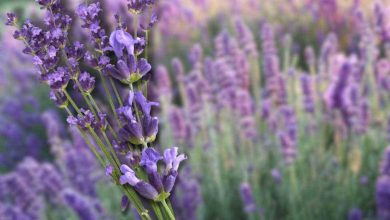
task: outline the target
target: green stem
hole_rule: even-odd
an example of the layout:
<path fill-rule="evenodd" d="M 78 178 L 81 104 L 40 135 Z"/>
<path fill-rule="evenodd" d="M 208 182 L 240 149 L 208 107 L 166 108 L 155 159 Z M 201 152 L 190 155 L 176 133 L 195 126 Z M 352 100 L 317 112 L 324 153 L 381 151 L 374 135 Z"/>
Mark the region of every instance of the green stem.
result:
<path fill-rule="evenodd" d="M 171 211 L 173 212 L 173 208 L 169 199 L 167 199 L 167 204 Z"/>
<path fill-rule="evenodd" d="M 87 104 L 89 109 L 91 110 L 95 117 L 96 118 L 98 118 L 97 114 L 95 110 L 92 106 L 90 101 L 87 97 L 86 93 L 83 90 L 81 86 L 81 85 L 78 80 L 74 80 L 84 99 Z"/>
<path fill-rule="evenodd" d="M 158 203 L 152 201 L 151 204 L 152 207 L 158 219 L 159 220 L 164 220 L 164 218 L 160 208 L 158 204 Z"/>
<path fill-rule="evenodd" d="M 65 95 L 71 104 L 74 109 L 75 109 L 78 114 L 79 114 L 81 113 L 79 108 L 77 106 L 72 98 L 68 92 L 64 89 L 63 91 Z"/>
<path fill-rule="evenodd" d="M 166 213 L 168 214 L 169 218 L 169 219 L 174 220 L 175 220 L 175 218 L 173 214 L 165 201 L 166 200 L 162 200 L 161 202 L 163 206 Z"/>
<path fill-rule="evenodd" d="M 113 78 L 110 77 L 109 79 L 114 92 L 119 104 L 121 105 L 119 106 L 123 106 L 123 103 L 121 98 L 117 89 L 114 81 Z"/>
<path fill-rule="evenodd" d="M 141 217 L 144 220 L 151 220 L 151 218 L 149 215 L 147 210 L 143 207 L 142 203 L 138 197 L 137 193 L 135 192 L 133 188 L 127 187 L 121 185 L 121 187 L 124 192 L 128 197 L 130 200 L 134 205 L 138 213 Z"/>
<path fill-rule="evenodd" d="M 105 140 L 109 146 L 111 153 L 115 162 L 117 163 L 118 167 L 119 167 L 121 163 L 120 162 L 117 156 L 116 155 L 115 151 L 111 143 L 106 134 L 102 129 L 101 132 Z"/>
<path fill-rule="evenodd" d="M 251 72 L 251 88 L 255 98 L 255 102 L 256 106 L 259 104 L 260 100 L 260 89 L 259 89 L 261 86 L 261 74 L 259 65 L 258 61 L 256 57 L 252 57 L 250 58 Z"/>
<path fill-rule="evenodd" d="M 118 166 L 113 158 L 112 154 L 111 156 L 110 154 L 105 147 L 102 141 L 96 133 L 91 127 L 88 127 L 89 131 L 92 135 L 92 136 L 95 140 L 107 159 L 110 161 L 111 165 L 115 166 L 117 170 L 119 170 L 119 166 Z"/>
<path fill-rule="evenodd" d="M 88 146 L 94 154 L 99 161 L 103 169 L 105 169 L 106 164 L 103 159 L 92 144 L 90 142 L 84 131 L 80 128 L 78 126 L 78 129 L 83 137 Z"/>
<path fill-rule="evenodd" d="M 110 104 L 111 110 L 115 117 L 120 128 L 121 127 L 122 127 L 115 110 L 115 106 L 113 101 L 112 98 L 110 91 L 108 88 L 107 82 L 103 75 L 102 71 L 99 70 L 99 74 L 100 78 L 102 81 L 104 90 L 108 99 L 108 103 Z M 121 103 L 123 101 L 119 101 L 119 100 L 117 101 Z"/>

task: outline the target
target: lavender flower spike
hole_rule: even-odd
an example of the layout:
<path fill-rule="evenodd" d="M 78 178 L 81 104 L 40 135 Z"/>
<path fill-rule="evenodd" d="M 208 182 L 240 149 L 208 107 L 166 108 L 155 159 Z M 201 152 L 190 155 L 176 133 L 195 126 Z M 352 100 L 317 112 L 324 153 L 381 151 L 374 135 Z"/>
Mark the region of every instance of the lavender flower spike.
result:
<path fill-rule="evenodd" d="M 157 117 L 153 117 L 146 115 L 144 115 L 142 119 L 142 126 L 144 138 L 146 142 L 146 143 L 150 143 L 154 141 L 156 138 L 158 131 L 158 119 Z"/>
<path fill-rule="evenodd" d="M 122 82 L 122 83 L 129 84 L 133 83 L 139 80 L 143 77 L 151 70 L 151 66 L 147 61 L 146 59 L 142 58 L 138 61 L 136 60 L 134 55 L 130 54 L 129 55 L 118 60 L 116 66 L 109 64 L 105 67 L 106 72 L 110 72 L 111 76 Z"/>
<path fill-rule="evenodd" d="M 15 13 L 7 13 L 7 18 L 6 25 L 8 26 L 12 26 L 16 25 L 16 21 L 17 21 Z"/>
<path fill-rule="evenodd" d="M 71 189 L 66 189 L 62 191 L 62 196 L 64 200 L 77 214 L 80 219 L 87 220 L 92 220 L 97 218 L 97 214 L 93 211 L 93 206 L 89 200 L 88 200 L 83 196 Z"/>
<path fill-rule="evenodd" d="M 129 91 L 129 95 L 127 99 L 127 104 L 121 107 L 120 107 L 116 110 L 119 116 L 121 116 L 124 121 L 126 120 L 130 121 L 134 121 L 135 119 L 133 112 L 132 105 L 134 98 L 134 93 L 133 91 Z"/>
<path fill-rule="evenodd" d="M 157 151 L 152 148 L 145 148 L 142 153 L 140 164 L 141 165 L 145 168 L 148 175 L 149 182 L 159 191 L 157 192 L 162 192 L 163 188 L 163 184 L 160 176 L 157 170 L 157 164 L 162 158 L 162 156 Z"/>
<path fill-rule="evenodd" d="M 135 120 L 131 120 L 128 124 L 126 124 L 123 128 L 119 130 L 119 137 L 124 141 L 128 141 L 133 144 L 144 144 L 145 142 L 144 138 L 143 137 L 142 128 L 140 124 Z"/>
<path fill-rule="evenodd" d="M 137 192 L 144 197 L 148 199 L 154 200 L 158 197 L 158 193 L 157 191 L 152 185 L 137 178 L 134 171 L 129 167 L 126 165 L 122 164 L 120 168 L 121 172 L 125 175 L 120 176 L 120 184 L 124 185 L 125 184 L 129 184 L 134 187 Z"/>
<path fill-rule="evenodd" d="M 362 220 L 363 218 L 363 214 L 361 210 L 357 208 L 354 208 L 350 209 L 350 210 L 348 214 L 348 220 Z"/>
<path fill-rule="evenodd" d="M 390 146 L 388 146 L 384 151 L 383 153 L 382 160 L 380 164 L 380 170 L 379 170 L 381 175 L 385 175 L 390 176 Z"/>
<path fill-rule="evenodd" d="M 178 155 L 178 148 L 176 147 L 171 147 L 173 148 L 166 149 L 164 152 L 164 160 L 166 165 L 164 179 L 163 181 L 164 185 L 165 192 L 171 192 L 173 188 L 176 178 L 178 174 L 178 170 L 179 164 L 184 160 L 188 158 L 183 154 Z"/>
<path fill-rule="evenodd" d="M 250 184 L 246 182 L 243 182 L 240 187 L 240 193 L 242 200 L 244 204 L 244 208 L 245 212 L 250 213 L 255 212 L 257 208 L 256 209 L 256 204 L 253 197 L 253 193 Z"/>
<path fill-rule="evenodd" d="M 382 175 L 377 181 L 376 186 L 376 201 L 377 213 L 378 219 L 384 219 L 382 220 L 390 219 L 390 177 L 386 175 Z"/>
<path fill-rule="evenodd" d="M 83 72 L 79 77 L 79 81 L 82 89 L 85 90 L 82 92 L 88 93 L 92 92 L 93 88 L 94 90 L 95 82 L 95 78 L 90 75 L 89 73 L 85 72 Z"/>

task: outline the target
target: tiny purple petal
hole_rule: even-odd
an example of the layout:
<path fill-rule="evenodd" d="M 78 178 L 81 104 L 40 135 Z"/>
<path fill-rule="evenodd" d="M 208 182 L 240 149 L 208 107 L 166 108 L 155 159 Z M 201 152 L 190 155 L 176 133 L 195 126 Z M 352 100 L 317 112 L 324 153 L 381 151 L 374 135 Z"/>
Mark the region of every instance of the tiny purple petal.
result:
<path fill-rule="evenodd" d="M 111 176 L 113 172 L 113 166 L 112 165 L 108 165 L 105 170 L 105 174 L 108 176 Z"/>

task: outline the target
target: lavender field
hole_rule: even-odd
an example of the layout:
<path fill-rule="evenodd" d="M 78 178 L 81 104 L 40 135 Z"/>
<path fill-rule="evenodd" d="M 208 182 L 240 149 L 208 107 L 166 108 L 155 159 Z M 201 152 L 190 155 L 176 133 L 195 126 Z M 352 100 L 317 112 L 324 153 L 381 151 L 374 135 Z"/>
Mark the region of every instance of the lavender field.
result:
<path fill-rule="evenodd" d="M 197 220 L 340 220 L 390 220 L 390 0 L 72 0 L 0 0 L 0 220 Z"/>

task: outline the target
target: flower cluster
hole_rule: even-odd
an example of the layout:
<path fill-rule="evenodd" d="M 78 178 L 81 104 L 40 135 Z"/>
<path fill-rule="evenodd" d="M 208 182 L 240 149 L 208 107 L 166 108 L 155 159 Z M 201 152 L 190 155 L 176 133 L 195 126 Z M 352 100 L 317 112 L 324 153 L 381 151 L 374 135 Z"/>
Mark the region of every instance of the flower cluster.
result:
<path fill-rule="evenodd" d="M 40 75 L 40 79 L 51 88 L 50 97 L 59 107 L 64 109 L 69 115 L 67 119 L 68 124 L 76 127 L 102 167 L 108 167 L 107 172 L 119 186 L 134 205 L 142 218 L 149 219 L 149 214 L 141 202 L 139 196 L 148 199 L 161 202 L 164 206 L 163 214 L 174 219 L 172 212 L 166 204 L 166 200 L 173 188 L 178 172 L 180 162 L 186 158 L 183 154 L 177 155 L 178 148 L 171 148 L 164 151 L 165 170 L 163 174 L 158 173 L 158 161 L 162 159 L 157 150 L 151 146 L 157 137 L 158 129 L 158 118 L 152 115 L 152 107 L 160 105 L 156 102 L 150 101 L 144 91 L 147 91 L 147 82 L 150 77 L 152 66 L 147 62 L 148 32 L 158 19 L 153 11 L 146 26 L 139 24 L 136 19 L 133 36 L 121 23 L 119 15 L 115 16 L 118 23 L 118 28 L 107 37 L 106 32 L 101 24 L 99 14 L 103 11 L 99 3 L 82 4 L 77 8 L 76 13 L 82 22 L 82 28 L 86 28 L 89 41 L 84 44 L 76 41 L 72 42 L 68 34 L 70 30 L 71 18 L 67 15 L 60 2 L 56 0 L 37 1 L 47 13 L 44 19 L 44 27 L 38 27 L 28 20 L 23 25 L 21 29 L 15 31 L 14 37 L 24 42 L 25 46 L 24 53 L 31 55 Z M 136 18 L 144 12 L 153 10 L 154 1 L 129 0 L 128 5 L 129 12 Z M 94 94 L 100 91 L 94 91 L 96 80 L 94 74 L 98 75 L 102 84 L 111 112 L 108 112 L 99 97 Z M 66 202 L 81 207 L 83 198 L 75 197 L 75 193 L 68 191 L 62 193 Z M 121 93 L 117 88 L 118 84 L 126 84 L 128 97 L 124 104 Z M 8 14 L 7 25 L 16 27 L 16 18 L 14 14 Z M 141 150 L 142 150 L 141 160 L 134 160 Z M 137 178 L 146 172 L 148 179 Z M 131 195 L 131 189 L 135 189 L 139 195 Z M 156 212 L 157 218 L 162 218 L 161 211 Z M 138 32 L 140 25 L 144 34 Z M 81 210 L 76 210 L 77 214 L 82 215 Z M 84 69 L 86 64 L 89 68 L 88 72 Z M 74 89 L 70 90 L 72 84 Z"/>
<path fill-rule="evenodd" d="M 145 182 L 144 180 L 138 178 L 134 170 L 127 165 L 121 165 L 120 169 L 123 175 L 120 178 L 120 184 L 129 184 L 134 187 L 137 192 L 138 192 L 146 198 L 153 200 L 158 201 L 165 198 L 172 191 L 176 178 L 178 174 L 178 169 L 181 161 L 185 160 L 187 158 L 182 154 L 178 155 L 178 148 L 176 147 L 165 149 L 163 157 L 157 151 L 152 148 L 146 148 L 142 151 L 141 160 L 139 164 L 141 166 L 145 169 L 148 177 L 149 182 Z M 165 168 L 161 176 L 158 170 L 158 162 L 163 159 L 165 164 Z"/>
<path fill-rule="evenodd" d="M 133 144 L 140 144 L 145 145 L 154 141 L 158 132 L 158 117 L 151 117 L 151 107 L 160 105 L 156 102 L 148 102 L 141 92 L 137 92 L 134 94 L 131 90 L 129 93 L 128 101 L 125 106 L 118 108 L 117 112 L 121 119 L 123 126 L 119 131 L 119 135 L 122 141 L 129 142 Z M 142 111 L 138 111 L 139 108 Z"/>

